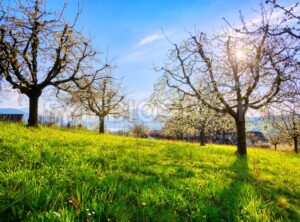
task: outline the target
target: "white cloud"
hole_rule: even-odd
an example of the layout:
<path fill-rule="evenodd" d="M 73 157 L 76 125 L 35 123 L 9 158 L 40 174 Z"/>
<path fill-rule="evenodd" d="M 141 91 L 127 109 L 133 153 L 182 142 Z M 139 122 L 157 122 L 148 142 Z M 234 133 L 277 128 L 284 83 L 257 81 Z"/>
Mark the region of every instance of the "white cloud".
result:
<path fill-rule="evenodd" d="M 151 43 L 160 39 L 164 38 L 164 35 L 160 34 L 154 34 L 147 36 L 143 38 L 139 41 L 139 46 Z"/>
<path fill-rule="evenodd" d="M 144 47 L 140 47 L 132 49 L 132 50 L 125 55 L 120 57 L 119 62 L 122 64 L 126 64 L 134 62 L 137 63 L 138 61 L 141 65 L 146 63 L 148 67 L 150 65 L 152 68 L 152 63 L 158 60 L 160 60 L 164 58 L 167 54 L 167 50 L 169 49 L 169 44 L 163 41 L 159 41 L 161 42 L 154 44 L 156 45 L 144 45 Z"/>
<path fill-rule="evenodd" d="M 156 34 L 149 35 L 141 39 L 136 46 L 130 49 L 127 53 L 120 57 L 119 61 L 122 65 L 134 62 L 139 62 L 139 64 L 147 64 L 146 66 L 153 69 L 153 64 L 157 65 L 157 64 L 165 59 L 168 54 L 168 49 L 172 48 L 172 44 L 166 38 L 171 39 L 172 42 L 179 42 L 183 39 L 186 33 L 181 31 L 183 30 L 179 28 L 173 28 L 169 29 L 163 34 L 156 33 Z"/>

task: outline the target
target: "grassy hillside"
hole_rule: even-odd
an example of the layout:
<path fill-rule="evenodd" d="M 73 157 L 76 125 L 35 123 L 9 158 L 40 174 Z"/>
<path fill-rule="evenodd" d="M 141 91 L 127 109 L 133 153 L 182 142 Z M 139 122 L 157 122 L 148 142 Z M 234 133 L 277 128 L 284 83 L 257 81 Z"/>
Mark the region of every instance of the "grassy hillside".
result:
<path fill-rule="evenodd" d="M 0 221 L 138 221 L 289 221 L 300 221 L 300 155 L 255 149 L 249 149 L 248 158 L 237 158 L 234 154 L 235 148 L 228 146 L 212 146 L 200 147 L 196 144 L 180 143 L 128 138 L 109 135 L 102 135 L 81 131 L 71 131 L 46 128 L 30 129 L 20 125 L 0 123 Z"/>

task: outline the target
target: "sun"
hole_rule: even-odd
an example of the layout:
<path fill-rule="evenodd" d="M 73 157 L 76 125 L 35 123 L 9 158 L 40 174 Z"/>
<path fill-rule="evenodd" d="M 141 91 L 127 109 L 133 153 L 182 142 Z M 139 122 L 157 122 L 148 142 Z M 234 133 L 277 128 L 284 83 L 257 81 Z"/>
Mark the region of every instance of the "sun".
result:
<path fill-rule="evenodd" d="M 235 51 L 235 56 L 238 61 L 242 61 L 245 60 L 245 52 L 244 54 L 243 50 L 239 50 L 239 49 Z"/>

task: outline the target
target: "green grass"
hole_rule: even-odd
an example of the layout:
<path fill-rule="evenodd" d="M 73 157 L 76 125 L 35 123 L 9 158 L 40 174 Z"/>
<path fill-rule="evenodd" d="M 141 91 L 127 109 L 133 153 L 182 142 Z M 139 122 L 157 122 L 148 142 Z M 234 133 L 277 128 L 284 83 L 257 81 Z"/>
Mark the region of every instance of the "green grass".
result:
<path fill-rule="evenodd" d="M 0 123 L 0 221 L 190 221 L 300 221 L 300 156 L 295 154 L 256 149 L 249 149 L 248 158 L 239 158 L 234 155 L 235 147 L 211 145 L 204 147 L 194 144 L 137 139 L 108 135 L 99 135 L 88 132 L 46 128 L 32 129 L 16 124 Z"/>

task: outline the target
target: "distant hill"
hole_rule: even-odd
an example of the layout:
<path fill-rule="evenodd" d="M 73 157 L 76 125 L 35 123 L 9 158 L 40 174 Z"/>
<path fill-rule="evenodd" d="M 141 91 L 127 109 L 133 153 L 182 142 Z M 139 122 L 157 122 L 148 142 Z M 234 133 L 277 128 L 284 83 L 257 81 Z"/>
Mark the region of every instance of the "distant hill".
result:
<path fill-rule="evenodd" d="M 119 120 L 111 118 L 105 123 L 105 127 L 111 131 L 126 130 L 131 127 L 133 123 L 127 120 Z M 162 128 L 163 124 L 158 123 L 154 121 L 152 116 L 148 114 L 143 115 L 142 111 L 137 109 L 138 110 L 134 110 L 131 112 L 135 112 L 135 114 L 140 120 L 142 122 L 151 129 L 155 129 L 158 130 Z M 248 121 L 247 126 L 247 130 L 256 131 L 263 131 L 264 125 L 261 120 L 261 117 L 248 117 L 247 120 Z M 0 114 L 23 114 L 24 116 L 24 120 L 27 121 L 29 116 L 28 112 L 26 112 L 26 108 L 21 109 L 7 108 L 0 108 Z M 83 125 L 89 128 L 94 128 L 98 126 L 98 119 L 96 118 L 88 118 L 88 119 L 81 121 Z M 68 121 L 64 120 L 59 120 L 59 123 L 66 125 Z"/>
<path fill-rule="evenodd" d="M 132 125 L 133 123 L 127 120 L 110 118 L 110 119 L 105 122 L 105 127 L 110 130 L 112 131 L 125 130 L 129 129 Z M 140 110 L 133 110 L 140 115 L 136 115 L 140 118 L 140 122 L 141 121 L 151 129 L 160 129 L 162 128 L 161 124 L 156 123 L 151 117 L 146 117 L 148 118 L 142 117 L 144 116 L 139 113 L 143 112 Z M 25 108 L 21 109 L 7 108 L 0 108 L 0 114 L 23 114 L 25 122 L 27 122 L 29 115 L 30 114 L 24 110 L 28 110 Z M 91 129 L 98 127 L 98 119 L 96 118 L 92 118 L 92 117 L 86 119 L 82 121 L 82 125 Z M 59 124 L 67 125 L 68 121 L 63 119 L 58 119 Z M 47 117 L 46 116 L 42 116 L 46 121 Z"/>
<path fill-rule="evenodd" d="M 258 131 L 263 132 L 265 127 L 265 123 L 263 122 L 261 117 L 257 116 L 259 117 L 248 117 L 247 119 L 247 123 L 246 127 L 248 131 Z"/>

